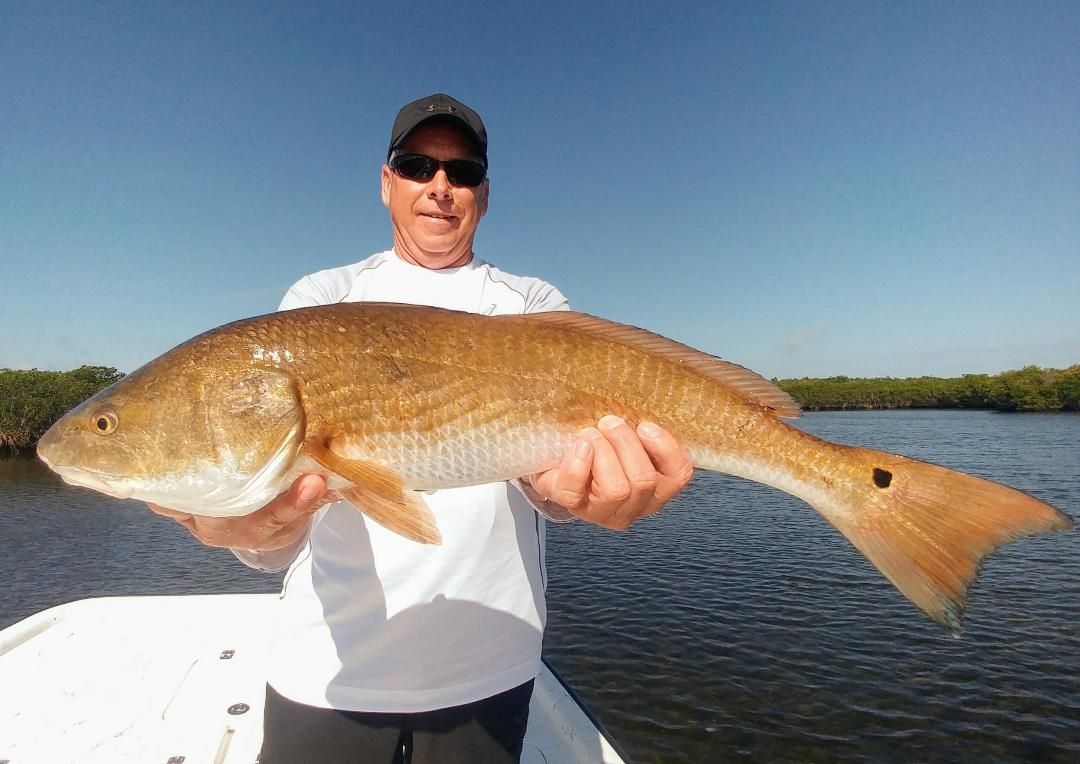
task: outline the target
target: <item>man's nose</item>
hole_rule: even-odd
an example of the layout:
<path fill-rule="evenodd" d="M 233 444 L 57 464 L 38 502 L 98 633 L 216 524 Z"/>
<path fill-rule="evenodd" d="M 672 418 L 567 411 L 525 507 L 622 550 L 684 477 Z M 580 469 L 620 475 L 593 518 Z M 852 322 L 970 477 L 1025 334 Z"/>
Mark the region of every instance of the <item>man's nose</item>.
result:
<path fill-rule="evenodd" d="M 441 167 L 439 167 L 429 184 L 429 195 L 434 198 L 439 199 L 448 199 L 452 198 L 451 187 L 445 170 Z"/>

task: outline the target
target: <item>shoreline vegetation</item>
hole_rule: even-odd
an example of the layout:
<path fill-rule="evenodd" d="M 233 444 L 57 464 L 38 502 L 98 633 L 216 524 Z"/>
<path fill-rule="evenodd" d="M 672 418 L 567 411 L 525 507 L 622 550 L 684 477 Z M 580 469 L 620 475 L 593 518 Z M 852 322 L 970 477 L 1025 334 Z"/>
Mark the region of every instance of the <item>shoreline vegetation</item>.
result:
<path fill-rule="evenodd" d="M 1030 366 L 993 375 L 969 374 L 954 378 L 922 377 L 898 378 L 850 378 L 845 376 L 772 380 L 796 400 L 804 411 L 906 409 L 977 409 L 1007 412 L 1061 411 L 1080 411 L 1080 363 L 1062 370 Z"/>
<path fill-rule="evenodd" d="M 771 380 L 792 396 L 805 411 L 907 409 L 973 409 L 1007 411 L 1080 411 L 1080 363 L 1063 370 L 1031 366 L 994 375 L 970 374 L 955 378 L 922 377 L 904 378 L 854 378 L 843 376 L 823 378 L 778 379 Z M 83 366 L 67 372 L 0 369 L 0 456 L 30 453 L 39 437 L 64 413 L 125 375 L 111 367 Z"/>
<path fill-rule="evenodd" d="M 83 366 L 67 372 L 0 369 L 0 456 L 31 452 L 39 437 L 64 413 L 102 389 L 123 377 L 122 373 L 111 367 Z"/>

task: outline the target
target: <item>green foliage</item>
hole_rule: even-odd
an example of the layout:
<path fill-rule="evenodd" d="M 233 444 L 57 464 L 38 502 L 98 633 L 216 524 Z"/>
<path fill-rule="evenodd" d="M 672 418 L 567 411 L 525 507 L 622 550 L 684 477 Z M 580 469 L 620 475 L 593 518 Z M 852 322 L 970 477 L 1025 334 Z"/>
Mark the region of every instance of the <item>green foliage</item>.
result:
<path fill-rule="evenodd" d="M 105 387 L 124 376 L 113 367 L 83 366 L 67 372 L 0 369 L 0 453 L 30 449 L 40 436 L 64 413 Z"/>
<path fill-rule="evenodd" d="M 1080 365 L 1074 365 L 1061 372 L 1061 379 L 1057 386 L 1059 394 L 1061 398 L 1062 409 L 1069 411 L 1080 411 Z"/>
<path fill-rule="evenodd" d="M 1047 369 L 1031 366 L 997 375 L 973 374 L 955 378 L 920 377 L 916 378 L 859 378 L 839 377 L 777 380 L 777 384 L 788 393 L 806 410 L 878 409 L 899 408 L 977 408 L 1007 411 L 1080 411 L 1080 364 L 1064 370 Z"/>

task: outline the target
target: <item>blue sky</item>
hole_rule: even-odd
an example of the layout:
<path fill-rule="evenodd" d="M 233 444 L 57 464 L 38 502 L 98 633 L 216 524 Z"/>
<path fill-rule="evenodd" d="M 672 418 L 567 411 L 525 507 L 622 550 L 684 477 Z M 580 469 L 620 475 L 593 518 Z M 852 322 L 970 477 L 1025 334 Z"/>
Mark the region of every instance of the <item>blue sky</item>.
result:
<path fill-rule="evenodd" d="M 477 239 L 477 254 L 512 272 L 536 274 L 560 286 L 576 308 L 657 331 L 774 377 L 954 375 L 1080 361 L 1080 3 L 1019 2 L 395 3 L 12 3 L 0 10 L 0 367 L 66 369 L 88 362 L 131 370 L 190 336 L 226 321 L 273 310 L 285 288 L 305 273 L 362 259 L 392 243 L 388 219 L 378 197 L 378 175 L 394 113 L 401 104 L 434 91 L 450 92 L 481 112 L 491 136 L 492 204 Z"/>

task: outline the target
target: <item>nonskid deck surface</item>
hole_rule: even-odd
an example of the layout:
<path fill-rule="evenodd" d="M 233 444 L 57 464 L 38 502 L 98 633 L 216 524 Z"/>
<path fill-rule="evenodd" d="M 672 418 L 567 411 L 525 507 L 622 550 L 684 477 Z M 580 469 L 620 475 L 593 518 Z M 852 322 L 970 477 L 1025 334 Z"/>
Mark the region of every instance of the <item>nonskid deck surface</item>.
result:
<path fill-rule="evenodd" d="M 267 632 L 274 595 L 226 595 L 118 597 L 81 600 L 38 613 L 0 632 L 0 687 L 8 688 L 0 697 L 0 760 L 16 764 L 123 764 L 127 762 L 253 764 L 261 744 Z M 621 764 L 625 760 L 546 664 L 536 683 L 522 761 L 526 764 Z"/>

